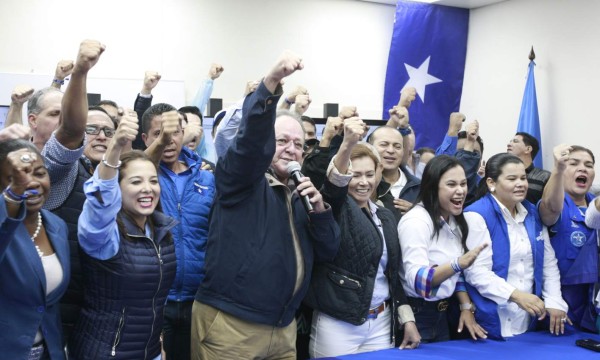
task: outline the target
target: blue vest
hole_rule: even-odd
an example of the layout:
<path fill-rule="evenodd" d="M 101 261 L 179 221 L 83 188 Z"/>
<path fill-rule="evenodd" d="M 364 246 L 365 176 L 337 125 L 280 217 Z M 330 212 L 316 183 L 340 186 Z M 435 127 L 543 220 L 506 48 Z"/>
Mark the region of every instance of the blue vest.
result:
<path fill-rule="evenodd" d="M 561 215 L 557 223 L 549 228 L 551 239 L 551 243 L 555 251 L 561 278 L 561 284 L 565 285 L 584 284 L 592 284 L 596 282 L 598 278 L 598 255 L 597 234 L 596 230 L 590 229 L 585 225 L 585 215 L 581 213 L 578 207 L 566 193 Z M 585 195 L 588 204 L 592 203 L 594 196 L 589 193 Z"/>
<path fill-rule="evenodd" d="M 498 276 L 506 280 L 508 275 L 510 259 L 510 244 L 507 225 L 503 217 L 503 213 L 495 199 L 489 193 L 468 207 L 465 211 L 472 211 L 481 215 L 485 219 L 492 243 L 493 259 L 492 271 Z M 542 236 L 543 226 L 535 205 L 523 200 L 522 204 L 528 212 L 524 222 L 532 248 L 534 271 L 534 294 L 541 298 L 542 293 L 543 277 L 544 243 Z M 501 325 L 497 310 L 497 304 L 493 301 L 482 296 L 476 288 L 467 283 L 467 290 L 477 310 L 475 316 L 478 323 L 488 331 L 488 337 L 494 339 L 504 339 L 501 335 Z M 531 324 L 530 329 L 535 328 L 535 321 Z"/>
<path fill-rule="evenodd" d="M 585 215 L 566 193 L 560 218 L 555 225 L 549 228 L 552 246 L 555 251 L 560 272 L 562 296 L 569 306 L 569 316 L 576 326 L 591 331 L 596 331 L 596 312 L 593 306 L 594 284 L 598 278 L 598 256 L 597 231 L 589 228 L 585 225 Z M 586 196 L 586 203 L 592 204 L 594 196 L 590 192 Z"/>

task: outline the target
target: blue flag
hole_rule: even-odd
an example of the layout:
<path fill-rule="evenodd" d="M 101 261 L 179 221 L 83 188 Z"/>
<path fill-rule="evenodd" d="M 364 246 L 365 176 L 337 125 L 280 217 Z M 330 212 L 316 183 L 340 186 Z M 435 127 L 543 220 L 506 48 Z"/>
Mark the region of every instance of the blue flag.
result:
<path fill-rule="evenodd" d="M 543 168 L 542 147 L 537 100 L 534 73 L 534 68 L 535 64 L 533 60 L 531 60 L 529 66 L 528 75 L 521 107 L 517 129 L 517 132 L 525 132 L 536 138 L 539 144 L 539 150 L 536 156 L 533 160 L 534 166 L 538 168 Z"/>
<path fill-rule="evenodd" d="M 458 111 L 461 99 L 467 44 L 469 10 L 465 9 L 411 2 L 399 1 L 397 5 L 392 39 L 386 75 L 382 119 L 389 119 L 388 110 L 398 103 L 401 90 L 405 87 L 416 87 L 417 97 L 409 109 L 410 123 L 416 133 L 416 148 L 427 146 L 435 149 L 440 145 L 448 128 L 450 113 Z"/>

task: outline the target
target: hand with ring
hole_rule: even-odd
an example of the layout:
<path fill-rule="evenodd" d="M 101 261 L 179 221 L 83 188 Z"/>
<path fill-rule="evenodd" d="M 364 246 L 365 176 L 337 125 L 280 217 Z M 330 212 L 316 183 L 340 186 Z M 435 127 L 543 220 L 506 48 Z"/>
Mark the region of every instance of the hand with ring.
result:
<path fill-rule="evenodd" d="M 27 188 L 32 179 L 32 175 L 35 161 L 38 161 L 38 156 L 32 149 L 26 148 L 22 148 L 11 152 L 7 155 L 6 160 L 10 174 L 10 183 L 7 188 L 10 189 L 10 192 L 16 200 L 22 200 L 21 198 L 30 194 L 34 194 L 37 190 Z"/>
<path fill-rule="evenodd" d="M 550 322 L 549 320 L 550 325 L 549 329 L 551 334 L 560 335 L 564 334 L 565 324 L 573 325 L 571 321 L 565 312 L 561 310 L 549 308 L 545 308 L 550 318 Z"/>
<path fill-rule="evenodd" d="M 31 163 L 33 161 L 33 157 L 28 154 L 23 154 L 22 156 L 21 154 L 20 160 L 24 163 Z"/>

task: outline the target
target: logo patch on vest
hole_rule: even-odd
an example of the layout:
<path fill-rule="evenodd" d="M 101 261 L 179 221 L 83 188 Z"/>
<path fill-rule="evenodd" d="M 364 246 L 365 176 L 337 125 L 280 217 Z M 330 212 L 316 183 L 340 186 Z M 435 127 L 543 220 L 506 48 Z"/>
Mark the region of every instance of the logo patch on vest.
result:
<path fill-rule="evenodd" d="M 587 239 L 584 233 L 580 231 L 576 231 L 571 234 L 570 239 L 571 243 L 576 247 L 580 247 L 584 245 L 586 243 Z"/>
<path fill-rule="evenodd" d="M 203 186 L 195 182 L 194 183 L 194 184 L 198 193 L 202 194 L 203 192 L 203 190 L 207 190 L 208 188 L 207 186 Z"/>
<path fill-rule="evenodd" d="M 539 235 L 536 238 L 537 241 L 544 241 L 543 231 L 540 231 Z"/>

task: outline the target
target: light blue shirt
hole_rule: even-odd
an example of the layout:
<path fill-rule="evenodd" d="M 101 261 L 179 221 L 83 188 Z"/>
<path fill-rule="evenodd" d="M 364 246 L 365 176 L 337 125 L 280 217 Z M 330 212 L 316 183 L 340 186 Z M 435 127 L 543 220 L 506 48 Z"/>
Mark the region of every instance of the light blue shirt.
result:
<path fill-rule="evenodd" d="M 119 249 L 120 236 L 116 220 L 122 205 L 121 191 L 118 182 L 118 174 L 112 179 L 105 180 L 98 178 L 98 169 L 97 167 L 92 177 L 85 182 L 84 187 L 84 191 L 86 198 L 81 215 L 78 222 L 78 233 L 79 243 L 84 252 L 91 257 L 101 260 L 106 260 L 111 258 L 116 255 Z M 102 202 L 97 198 L 102 198 Z"/>
<path fill-rule="evenodd" d="M 214 80 L 207 78 L 204 82 L 201 87 L 199 87 L 197 92 L 192 103 L 192 105 L 196 106 L 205 117 L 206 115 L 206 107 L 209 100 L 212 94 L 214 84 Z"/>
<path fill-rule="evenodd" d="M 225 110 L 225 114 L 219 125 L 215 134 L 215 147 L 218 158 L 224 156 L 231 144 L 235 138 L 242 119 L 242 109 L 244 101 L 244 98 Z"/>

